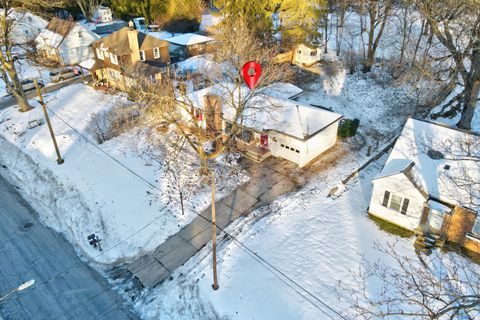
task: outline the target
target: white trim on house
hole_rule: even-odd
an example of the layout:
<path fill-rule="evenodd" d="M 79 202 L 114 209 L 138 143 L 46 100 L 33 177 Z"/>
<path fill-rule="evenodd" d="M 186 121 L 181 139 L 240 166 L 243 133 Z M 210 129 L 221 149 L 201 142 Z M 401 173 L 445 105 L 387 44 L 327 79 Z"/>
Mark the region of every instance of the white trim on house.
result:
<path fill-rule="evenodd" d="M 118 58 L 116 54 L 112 53 L 110 53 L 110 59 L 112 63 L 113 64 L 118 65 Z"/>
<path fill-rule="evenodd" d="M 154 59 L 156 59 L 160 58 L 160 49 L 157 47 L 156 46 L 153 50 Z"/>

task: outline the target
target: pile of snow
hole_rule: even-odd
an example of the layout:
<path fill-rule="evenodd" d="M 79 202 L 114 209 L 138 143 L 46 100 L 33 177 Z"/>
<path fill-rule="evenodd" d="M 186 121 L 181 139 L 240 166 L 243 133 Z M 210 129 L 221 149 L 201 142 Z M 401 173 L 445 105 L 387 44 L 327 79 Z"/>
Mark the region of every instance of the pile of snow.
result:
<path fill-rule="evenodd" d="M 166 142 L 166 137 L 153 129 L 134 129 L 100 145 L 96 144 L 91 131 L 93 114 L 105 112 L 119 105 L 129 105 L 124 96 L 108 95 L 77 83 L 46 96 L 46 101 L 51 111 L 51 120 L 65 164 L 57 165 L 55 151 L 46 125 L 27 130 L 29 121 L 43 119 L 40 107 L 26 113 L 21 113 L 13 107 L 0 112 L 0 163 L 6 167 L 0 173 L 20 187 L 20 191 L 38 211 L 41 219 L 46 224 L 62 234 L 83 254 L 100 263 L 111 263 L 129 260 L 155 248 L 197 215 L 187 209 L 184 216 L 179 204 L 179 191 L 183 190 L 185 206 L 200 211 L 210 204 L 210 189 L 202 183 L 202 178 L 198 173 L 199 163 L 186 144 L 180 153 L 175 153 L 176 162 L 168 166 L 171 148 Z M 218 197 L 225 196 L 248 178 L 241 172 L 230 173 L 230 167 L 215 162 L 214 170 L 230 177 L 219 183 Z M 101 237 L 104 251 L 100 253 L 88 244 L 87 235 L 94 233 Z M 127 170 L 124 166 L 135 172 L 138 176 Z"/>

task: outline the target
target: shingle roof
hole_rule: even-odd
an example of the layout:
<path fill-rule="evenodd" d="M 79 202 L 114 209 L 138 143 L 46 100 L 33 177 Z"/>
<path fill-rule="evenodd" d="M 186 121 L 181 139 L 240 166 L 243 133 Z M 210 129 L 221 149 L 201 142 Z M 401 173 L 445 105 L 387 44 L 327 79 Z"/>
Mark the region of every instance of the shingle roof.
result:
<path fill-rule="evenodd" d="M 112 52 L 120 56 L 128 54 L 132 52 L 132 50 L 145 50 L 152 49 L 156 47 L 161 47 L 168 46 L 167 42 L 132 29 L 125 27 L 95 42 L 94 47 L 98 47 L 103 44 L 104 47 L 109 49 L 108 51 Z M 131 48 L 128 39 L 128 31 L 134 31 L 137 35 L 138 44 L 139 48 Z"/>
<path fill-rule="evenodd" d="M 53 17 L 51 21 L 48 24 L 46 28 L 47 29 L 51 31 L 64 37 L 66 36 L 75 25 L 75 21 L 69 21 L 65 20 L 55 17 Z"/>

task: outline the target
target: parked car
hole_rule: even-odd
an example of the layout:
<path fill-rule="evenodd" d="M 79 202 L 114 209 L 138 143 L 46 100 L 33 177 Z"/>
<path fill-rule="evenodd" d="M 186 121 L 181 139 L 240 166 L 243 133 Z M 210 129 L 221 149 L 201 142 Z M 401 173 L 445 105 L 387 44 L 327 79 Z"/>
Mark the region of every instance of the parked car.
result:
<path fill-rule="evenodd" d="M 51 82 L 60 82 L 65 80 L 74 78 L 80 75 L 80 71 L 77 71 L 77 73 L 74 69 L 68 68 L 64 68 L 66 69 L 62 69 L 50 72 L 50 76 Z"/>
<path fill-rule="evenodd" d="M 27 92 L 35 89 L 34 79 L 32 78 L 30 79 L 24 79 L 20 81 L 22 85 L 24 91 Z M 38 84 L 41 89 L 44 85 L 43 81 L 39 79 L 37 79 Z M 7 88 L 8 93 L 12 94 L 11 93 L 10 90 Z"/>

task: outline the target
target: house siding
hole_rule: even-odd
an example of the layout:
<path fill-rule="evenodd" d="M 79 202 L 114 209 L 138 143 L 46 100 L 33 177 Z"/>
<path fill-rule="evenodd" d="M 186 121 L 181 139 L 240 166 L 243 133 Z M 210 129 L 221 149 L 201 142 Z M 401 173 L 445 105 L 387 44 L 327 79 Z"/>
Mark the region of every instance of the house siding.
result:
<path fill-rule="evenodd" d="M 447 240 L 458 244 L 473 252 L 480 253 L 480 240 L 472 239 L 467 238 L 467 234 L 470 233 L 475 222 L 477 215 L 476 213 L 470 210 L 463 208 L 456 207 L 453 213 L 447 233 Z"/>
<path fill-rule="evenodd" d="M 371 200 L 369 208 L 369 213 L 382 219 L 412 231 L 420 224 L 424 207 L 425 199 L 415 186 L 414 186 L 402 172 L 398 174 L 373 180 L 373 187 Z M 407 211 L 405 215 L 392 209 L 382 205 L 385 191 L 389 191 L 394 194 L 409 199 L 409 203 Z"/>
<path fill-rule="evenodd" d="M 62 64 L 67 65 L 74 65 L 86 60 L 94 57 L 93 51 L 90 45 L 101 37 L 88 30 L 76 24 L 70 31 L 60 45 L 58 49 L 62 60 Z M 81 37 L 78 35 L 81 34 Z"/>

